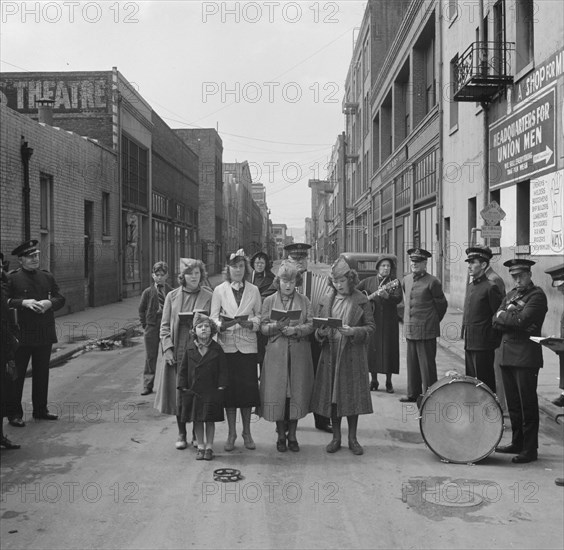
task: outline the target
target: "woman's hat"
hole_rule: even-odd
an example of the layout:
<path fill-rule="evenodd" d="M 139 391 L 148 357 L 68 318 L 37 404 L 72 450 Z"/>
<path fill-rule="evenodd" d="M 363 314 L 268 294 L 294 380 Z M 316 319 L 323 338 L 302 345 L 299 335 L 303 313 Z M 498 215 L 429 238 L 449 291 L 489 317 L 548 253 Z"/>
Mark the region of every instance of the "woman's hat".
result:
<path fill-rule="evenodd" d="M 232 265 L 235 264 L 241 260 L 241 259 L 246 260 L 246 255 L 244 249 L 240 248 L 242 249 L 239 249 L 235 252 L 230 254 L 228 261 L 228 265 Z"/>
<path fill-rule="evenodd" d="M 351 271 L 350 267 L 344 258 L 341 256 L 331 265 L 331 278 L 336 279 L 341 278 Z"/>

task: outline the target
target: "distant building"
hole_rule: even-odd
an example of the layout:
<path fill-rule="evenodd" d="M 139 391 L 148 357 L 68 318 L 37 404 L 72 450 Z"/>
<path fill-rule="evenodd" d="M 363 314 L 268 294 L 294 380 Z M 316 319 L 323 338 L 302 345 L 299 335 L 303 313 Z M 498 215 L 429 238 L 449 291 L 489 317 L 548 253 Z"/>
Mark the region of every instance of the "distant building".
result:
<path fill-rule="evenodd" d="M 219 273 L 222 269 L 226 252 L 225 246 L 227 235 L 226 219 L 224 214 L 223 161 L 223 146 L 221 138 L 214 128 L 206 129 L 176 129 L 172 130 L 199 156 L 199 243 L 196 253 L 204 262 L 209 273 Z"/>
<path fill-rule="evenodd" d="M 275 252 L 275 257 L 272 259 L 282 259 L 284 256 L 284 246 L 289 243 L 287 241 L 288 238 L 286 233 L 287 231 L 287 224 L 279 224 L 273 223 L 272 226 L 273 235 L 276 247 Z"/>

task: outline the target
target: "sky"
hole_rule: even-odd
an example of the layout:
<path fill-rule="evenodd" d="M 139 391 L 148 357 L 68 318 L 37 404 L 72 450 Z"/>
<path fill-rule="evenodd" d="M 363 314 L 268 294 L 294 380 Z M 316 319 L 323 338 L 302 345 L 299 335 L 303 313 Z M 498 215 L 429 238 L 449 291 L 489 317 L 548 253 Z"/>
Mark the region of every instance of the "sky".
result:
<path fill-rule="evenodd" d="M 171 128 L 216 127 L 223 141 L 223 162 L 249 161 L 253 181 L 265 184 L 272 221 L 294 227 L 294 237 L 302 239 L 305 218 L 311 215 L 309 179 L 324 179 L 333 146 L 345 126 L 341 108 L 345 83 L 357 30 L 361 23 L 366 4 L 366 0 L 326 1 L 203 2 L 194 0 L 54 2 L 15 2 L 3 0 L 1 6 L 0 53 L 2 71 L 79 71 L 109 70 L 115 65 Z"/>

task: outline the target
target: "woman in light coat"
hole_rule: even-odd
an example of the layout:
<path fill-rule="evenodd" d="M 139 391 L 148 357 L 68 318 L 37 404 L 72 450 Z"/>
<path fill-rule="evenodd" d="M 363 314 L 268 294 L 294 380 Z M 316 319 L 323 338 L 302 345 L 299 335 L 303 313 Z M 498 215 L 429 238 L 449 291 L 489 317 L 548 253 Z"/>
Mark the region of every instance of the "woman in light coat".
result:
<path fill-rule="evenodd" d="M 184 259 L 183 263 L 184 267 L 178 278 L 180 286 L 167 294 L 163 308 L 163 313 L 160 330 L 160 336 L 163 353 L 163 362 L 157 372 L 157 388 L 154 407 L 164 414 L 176 415 L 179 433 L 175 448 L 182 450 L 187 447 L 187 439 L 186 422 L 182 421 L 182 408 L 185 396 L 177 391 L 177 366 L 181 364 L 186 349 L 189 345 L 193 337 L 190 322 L 180 322 L 179 313 L 200 310 L 208 312 L 210 308 L 212 293 L 208 288 L 202 286 L 203 281 L 207 280 L 207 272 L 202 261 L 194 259 Z"/>
<path fill-rule="evenodd" d="M 240 407 L 243 427 L 242 434 L 245 447 L 252 450 L 256 448 L 250 430 L 251 409 L 260 405 L 257 370 L 257 339 L 256 335 L 260 325 L 261 301 L 260 293 L 257 287 L 244 279 L 250 275 L 250 263 L 241 249 L 230 255 L 226 271 L 227 280 L 217 286 L 214 290 L 211 303 L 210 317 L 219 327 L 218 341 L 225 353 L 228 372 L 228 381 L 225 393 L 225 405 L 228 424 L 228 435 L 224 450 L 233 451 L 236 438 L 236 410 Z M 234 319 L 241 316 L 246 319 Z"/>
<path fill-rule="evenodd" d="M 313 325 L 311 305 L 307 297 L 295 291 L 296 286 L 302 284 L 302 278 L 295 266 L 287 262 L 283 262 L 273 283 L 278 291 L 264 300 L 261 317 L 261 330 L 268 338 L 260 385 L 261 405 L 261 416 L 267 420 L 276 422 L 278 436 L 277 447 L 278 452 L 285 452 L 287 448 L 294 452 L 300 451 L 296 436 L 297 421 L 311 412 L 310 403 L 314 377 L 309 336 L 313 331 Z M 300 311 L 300 318 L 292 321 L 288 317 L 278 320 L 272 320 L 272 310 Z M 287 423 L 288 433 L 286 434 L 285 423 Z"/>

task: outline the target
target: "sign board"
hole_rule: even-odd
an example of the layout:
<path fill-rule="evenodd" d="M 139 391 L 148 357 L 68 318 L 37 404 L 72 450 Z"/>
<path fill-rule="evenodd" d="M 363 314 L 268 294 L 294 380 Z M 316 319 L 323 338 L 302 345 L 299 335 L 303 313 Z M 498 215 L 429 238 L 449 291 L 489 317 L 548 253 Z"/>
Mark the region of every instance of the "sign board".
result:
<path fill-rule="evenodd" d="M 544 173 L 554 169 L 557 155 L 556 148 L 556 88 L 553 84 L 550 88 L 529 101 L 523 102 L 508 116 L 490 126 L 489 133 L 490 165 L 490 189 L 494 189 L 509 183 Z"/>
<path fill-rule="evenodd" d="M 531 255 L 545 255 L 550 256 L 557 255 L 561 256 L 564 252 L 563 220 L 564 202 L 564 168 L 544 176 L 531 180 L 530 193 L 530 243 Z"/>
<path fill-rule="evenodd" d="M 498 201 L 492 201 L 489 205 L 484 208 L 480 213 L 481 217 L 482 217 L 488 226 L 493 226 L 505 218 L 506 214 L 497 202 Z"/>
<path fill-rule="evenodd" d="M 501 239 L 501 226 L 487 225 L 483 225 L 481 228 L 481 234 L 482 238 L 487 239 Z"/>

